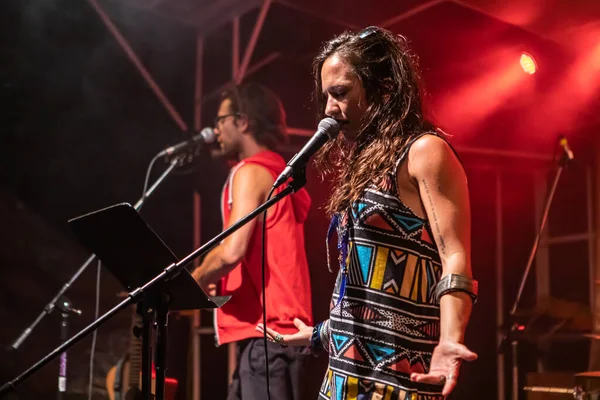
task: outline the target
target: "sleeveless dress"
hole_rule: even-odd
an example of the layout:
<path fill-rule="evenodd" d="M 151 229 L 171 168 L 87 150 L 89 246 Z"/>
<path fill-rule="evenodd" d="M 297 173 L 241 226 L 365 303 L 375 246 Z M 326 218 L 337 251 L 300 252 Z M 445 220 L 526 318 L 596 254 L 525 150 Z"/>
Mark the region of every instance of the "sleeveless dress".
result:
<path fill-rule="evenodd" d="M 433 350 L 437 343 L 440 331 L 439 318 L 439 307 L 434 300 L 434 290 L 441 276 L 442 266 L 429 222 L 418 216 L 400 200 L 396 182 L 396 170 L 408 153 L 408 149 L 421 135 L 409 142 L 400 156 L 392 173 L 376 185 L 372 183 L 346 213 L 337 215 L 338 250 L 340 240 L 345 237 L 347 242 L 342 249 L 343 256 L 332 299 L 330 314 L 329 367 L 319 392 L 319 399 L 338 400 L 433 400 L 444 399 L 441 395 L 442 386 L 410 382 L 410 373 L 428 371 Z"/>

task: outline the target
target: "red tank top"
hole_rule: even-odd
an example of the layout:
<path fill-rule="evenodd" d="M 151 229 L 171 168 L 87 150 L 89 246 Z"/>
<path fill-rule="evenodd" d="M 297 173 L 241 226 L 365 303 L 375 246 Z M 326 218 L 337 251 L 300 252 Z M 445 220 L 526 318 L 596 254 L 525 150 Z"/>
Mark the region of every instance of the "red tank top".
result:
<path fill-rule="evenodd" d="M 289 334 L 298 332 L 293 323 L 293 318 L 298 318 L 309 325 L 313 325 L 310 280 L 304 244 L 304 226 L 310 204 L 310 198 L 306 190 L 302 189 L 296 193 L 288 196 L 274 206 L 274 211 L 267 217 L 265 258 L 266 286 L 267 326 L 283 334 Z M 257 223 L 249 243 L 248 250 L 241 263 L 220 281 L 220 294 L 233 296 L 228 302 L 215 312 L 215 329 L 217 333 L 217 344 L 224 344 L 262 335 L 254 329 L 262 319 L 261 262 L 261 224 Z M 270 172 L 275 180 L 285 167 L 285 162 L 281 156 L 271 151 L 263 151 L 238 163 L 232 169 L 222 192 L 222 206 L 223 226 L 227 226 L 234 194 L 231 190 L 234 174 L 245 165 L 253 164 L 262 166 Z"/>

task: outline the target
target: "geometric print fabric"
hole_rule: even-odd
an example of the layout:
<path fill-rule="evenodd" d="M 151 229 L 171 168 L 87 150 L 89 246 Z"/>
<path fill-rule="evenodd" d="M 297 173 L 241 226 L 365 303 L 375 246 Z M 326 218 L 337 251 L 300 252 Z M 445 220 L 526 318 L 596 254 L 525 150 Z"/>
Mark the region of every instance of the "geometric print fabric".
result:
<path fill-rule="evenodd" d="M 341 300 L 333 300 L 330 319 L 330 358 L 329 369 L 321 387 L 320 398 L 340 400 L 369 399 L 413 399 L 433 400 L 442 399 L 440 386 L 418 384 L 410 381 L 410 373 L 427 371 L 433 349 L 439 336 L 439 308 L 434 302 L 433 293 L 441 274 L 441 264 L 436 245 L 433 241 L 428 221 L 420 218 L 401 202 L 396 193 L 371 186 L 341 221 L 345 221 L 349 237 L 346 289 Z M 339 276 L 333 298 L 339 297 Z"/>

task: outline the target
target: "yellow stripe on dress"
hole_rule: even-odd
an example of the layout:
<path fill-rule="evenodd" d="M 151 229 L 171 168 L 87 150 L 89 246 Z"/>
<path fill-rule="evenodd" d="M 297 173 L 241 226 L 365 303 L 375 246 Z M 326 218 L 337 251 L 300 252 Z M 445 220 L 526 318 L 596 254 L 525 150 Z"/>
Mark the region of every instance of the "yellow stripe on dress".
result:
<path fill-rule="evenodd" d="M 358 394 L 358 378 L 349 376 L 347 379 L 347 400 L 357 400 Z"/>
<path fill-rule="evenodd" d="M 371 281 L 370 288 L 378 290 L 382 289 L 384 277 L 385 272 L 389 253 L 389 247 L 378 246 L 375 261 L 374 268 Z"/>

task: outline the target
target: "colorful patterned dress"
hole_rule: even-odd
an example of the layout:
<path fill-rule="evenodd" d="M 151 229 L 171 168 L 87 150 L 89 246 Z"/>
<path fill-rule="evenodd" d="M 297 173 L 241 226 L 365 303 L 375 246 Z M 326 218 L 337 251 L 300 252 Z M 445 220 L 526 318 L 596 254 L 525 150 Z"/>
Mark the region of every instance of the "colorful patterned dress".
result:
<path fill-rule="evenodd" d="M 339 218 L 338 236 L 342 237 L 346 229 L 348 242 L 347 273 L 344 294 L 339 300 L 343 272 L 340 268 L 332 300 L 330 316 L 329 367 L 319 393 L 319 399 L 344 400 L 397 400 L 441 400 L 441 386 L 410 382 L 410 373 L 428 371 L 432 352 L 439 338 L 439 308 L 434 301 L 434 289 L 441 276 L 442 269 L 440 259 L 428 221 L 418 216 L 401 201 L 398 193 L 395 170 L 379 186 L 371 185 L 349 211 Z M 406 155 L 406 150 L 398 161 L 396 169 Z"/>

